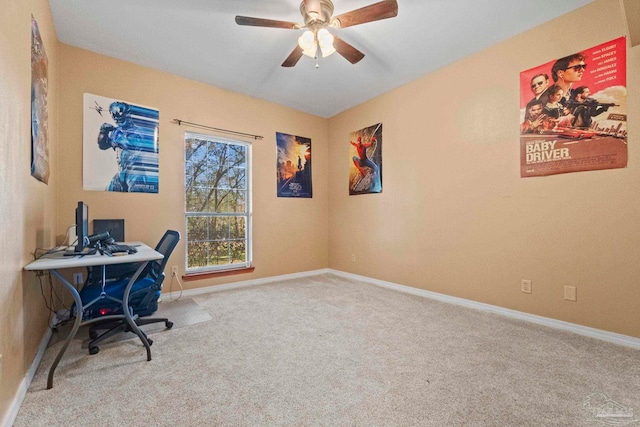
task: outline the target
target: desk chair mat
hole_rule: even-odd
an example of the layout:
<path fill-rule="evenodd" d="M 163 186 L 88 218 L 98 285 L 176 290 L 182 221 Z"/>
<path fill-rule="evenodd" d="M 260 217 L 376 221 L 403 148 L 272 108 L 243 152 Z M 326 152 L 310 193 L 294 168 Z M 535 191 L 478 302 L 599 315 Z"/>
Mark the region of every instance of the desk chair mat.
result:
<path fill-rule="evenodd" d="M 191 298 L 183 298 L 178 300 L 161 300 L 158 310 L 148 317 L 153 318 L 167 318 L 174 323 L 172 330 L 182 327 L 207 321 L 212 319 L 211 315 L 207 312 L 195 301 Z M 135 338 L 138 339 L 137 335 L 131 332 L 117 334 L 101 342 L 100 346 L 110 343 L 122 341 Z M 82 348 L 88 348 L 89 338 L 88 329 L 90 325 L 87 325 L 80 328 L 74 340 L 82 340 Z M 163 322 L 140 326 L 147 335 L 166 330 Z M 49 347 L 58 341 L 57 337 L 65 338 L 68 332 L 60 334 L 53 334 Z M 70 328 L 70 324 L 64 326 Z"/>

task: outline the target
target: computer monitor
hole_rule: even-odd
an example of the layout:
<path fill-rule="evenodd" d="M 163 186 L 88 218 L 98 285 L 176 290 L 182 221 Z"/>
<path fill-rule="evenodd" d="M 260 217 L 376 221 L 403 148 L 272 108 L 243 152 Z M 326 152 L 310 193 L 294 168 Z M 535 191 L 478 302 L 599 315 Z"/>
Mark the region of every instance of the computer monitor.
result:
<path fill-rule="evenodd" d="M 88 206 L 81 201 L 79 201 L 75 212 L 76 226 L 77 243 L 75 247 L 75 252 L 81 252 L 87 246 L 88 242 Z"/>
<path fill-rule="evenodd" d="M 124 225 L 124 219 L 93 219 L 93 235 L 98 234 L 106 232 L 109 232 L 110 237 L 114 239 L 117 242 L 125 242 Z"/>

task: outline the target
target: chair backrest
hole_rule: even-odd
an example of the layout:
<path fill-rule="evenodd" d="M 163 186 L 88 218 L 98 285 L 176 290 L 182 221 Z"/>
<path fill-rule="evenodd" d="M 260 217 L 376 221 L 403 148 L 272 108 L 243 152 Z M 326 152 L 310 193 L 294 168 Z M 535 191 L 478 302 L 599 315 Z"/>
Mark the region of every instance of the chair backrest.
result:
<path fill-rule="evenodd" d="M 160 260 L 149 262 L 144 271 L 138 276 L 138 280 L 148 277 L 152 278 L 156 283 L 162 274 L 172 252 L 180 239 L 180 233 L 172 230 L 167 230 L 157 245 L 155 250 L 163 254 L 164 258 Z M 127 263 L 123 264 L 108 265 L 106 269 L 106 276 L 107 280 L 121 280 L 134 274 L 140 264 L 138 263 Z M 86 285 L 93 285 L 100 286 L 102 281 L 101 269 L 95 269 L 90 267 L 88 270 L 88 277 Z"/>
<path fill-rule="evenodd" d="M 164 255 L 164 258 L 160 260 L 150 262 L 146 272 L 142 273 L 140 277 L 144 277 L 146 273 L 155 280 L 163 274 L 166 264 L 170 256 L 180 239 L 180 232 L 172 230 L 167 230 L 155 248 L 156 251 Z"/>

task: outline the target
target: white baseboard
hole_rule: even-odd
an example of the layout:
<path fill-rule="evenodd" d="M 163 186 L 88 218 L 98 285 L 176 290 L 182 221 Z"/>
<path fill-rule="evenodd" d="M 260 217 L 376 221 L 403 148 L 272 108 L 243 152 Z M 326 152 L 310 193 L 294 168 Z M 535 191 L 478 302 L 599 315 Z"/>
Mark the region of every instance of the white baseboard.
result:
<path fill-rule="evenodd" d="M 368 283 L 402 292 L 492 313 L 558 329 L 636 349 L 640 349 L 640 339 L 633 337 L 597 329 L 572 323 L 518 311 L 462 298 L 456 297 L 403 285 L 327 268 L 311 271 L 271 277 L 207 287 L 184 291 L 181 296 L 186 297 L 253 286 L 285 280 L 307 277 L 324 274 L 331 274 Z M 163 293 L 163 299 L 171 300 L 178 297 L 179 292 Z"/>
<path fill-rule="evenodd" d="M 389 282 L 327 268 L 305 272 L 276 276 L 193 289 L 162 294 L 163 300 L 169 301 L 180 296 L 187 297 L 254 286 L 286 280 L 309 277 L 324 274 L 332 274 L 349 279 L 356 280 L 398 291 L 479 310 L 554 328 L 640 350 L 640 339 L 633 337 L 601 330 L 571 323 L 492 305 Z M 31 366 L 20 386 L 7 414 L 1 425 L 7 427 L 12 425 L 45 351 L 52 334 L 51 329 L 47 329 Z"/>
<path fill-rule="evenodd" d="M 31 365 L 25 376 L 21 382 L 17 392 L 1 424 L 4 427 L 8 427 L 12 426 L 16 418 L 21 405 L 25 397 L 29 387 L 39 366 L 52 335 L 52 329 L 47 327 L 47 330 L 43 337 L 39 346 L 37 352 Z"/>
<path fill-rule="evenodd" d="M 329 273 L 346 278 L 357 280 L 398 291 L 475 309 L 554 328 L 636 349 L 640 349 L 640 339 L 629 336 L 601 330 L 572 323 L 527 313 L 479 302 L 407 286 L 375 279 L 350 273 L 329 269 Z"/>
<path fill-rule="evenodd" d="M 319 269 L 310 271 L 263 278 L 220 285 L 215 285 L 201 288 L 186 290 L 182 292 L 178 291 L 166 293 L 166 284 L 163 288 L 162 299 L 166 301 L 170 301 L 180 297 L 188 297 L 211 293 L 224 291 L 259 285 L 281 281 L 315 276 L 332 272 L 330 269 Z"/>
<path fill-rule="evenodd" d="M 311 271 L 270 277 L 201 288 L 183 291 L 181 297 L 188 297 L 203 294 L 260 285 L 280 281 L 308 277 L 329 273 L 330 269 L 320 269 Z M 0 424 L 3 427 L 10 427 L 14 422 L 20 407 L 44 354 L 52 335 L 52 331 L 49 327 L 42 339 L 35 357 L 17 392 L 8 412 Z M 162 292 L 162 299 L 169 301 L 181 295 L 180 291 L 168 293 Z M 57 319 L 55 313 L 51 319 L 55 323 Z"/>

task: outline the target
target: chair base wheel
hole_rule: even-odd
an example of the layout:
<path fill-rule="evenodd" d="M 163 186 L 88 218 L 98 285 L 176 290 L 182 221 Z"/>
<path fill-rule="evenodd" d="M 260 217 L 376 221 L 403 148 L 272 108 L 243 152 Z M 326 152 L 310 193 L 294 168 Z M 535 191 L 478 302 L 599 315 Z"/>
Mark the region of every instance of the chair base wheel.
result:
<path fill-rule="evenodd" d="M 99 347 L 95 346 L 91 347 L 89 347 L 89 353 L 90 355 L 94 355 L 98 353 L 99 351 Z"/>
<path fill-rule="evenodd" d="M 173 322 L 169 321 L 167 321 L 166 320 L 165 325 L 167 329 L 171 329 L 173 326 L 174 325 Z"/>

